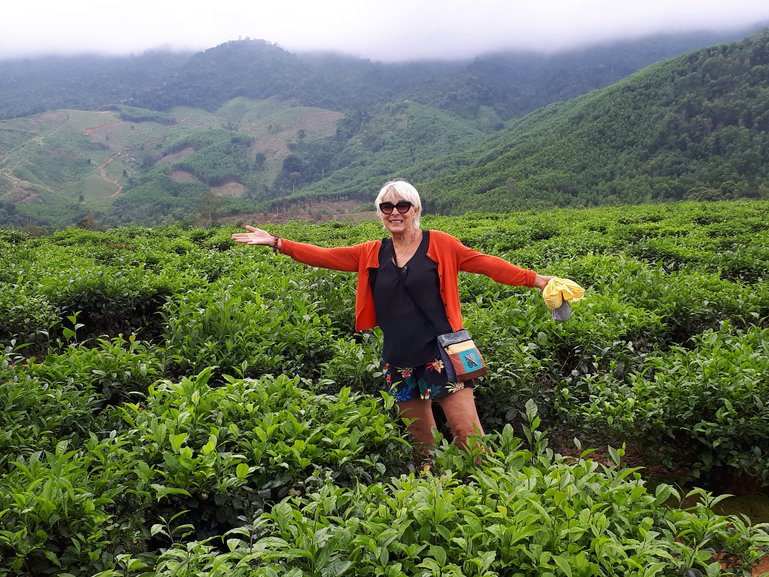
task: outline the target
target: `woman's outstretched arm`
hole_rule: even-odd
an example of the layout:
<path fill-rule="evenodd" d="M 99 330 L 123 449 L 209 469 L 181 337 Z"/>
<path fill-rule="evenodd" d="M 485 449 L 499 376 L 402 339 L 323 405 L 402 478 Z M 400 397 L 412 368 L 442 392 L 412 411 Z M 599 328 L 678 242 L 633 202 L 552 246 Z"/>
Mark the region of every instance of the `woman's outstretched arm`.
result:
<path fill-rule="evenodd" d="M 245 244 L 271 246 L 277 251 L 287 255 L 299 262 L 312 266 L 350 272 L 358 271 L 361 260 L 371 251 L 371 247 L 376 241 L 351 246 L 326 248 L 306 243 L 301 243 L 273 235 L 264 230 L 250 226 L 245 226 L 248 232 L 232 234 L 232 240 Z"/>

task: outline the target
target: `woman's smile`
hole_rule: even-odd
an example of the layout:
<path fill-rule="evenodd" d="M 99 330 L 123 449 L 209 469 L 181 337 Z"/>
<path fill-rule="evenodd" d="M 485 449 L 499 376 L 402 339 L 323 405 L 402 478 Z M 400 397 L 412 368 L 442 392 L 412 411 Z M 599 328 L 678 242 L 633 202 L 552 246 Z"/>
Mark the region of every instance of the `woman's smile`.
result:
<path fill-rule="evenodd" d="M 388 202 L 384 203 L 385 207 L 389 205 L 390 214 L 382 213 L 382 219 L 384 224 L 388 231 L 399 235 L 417 228 L 413 223 L 417 215 L 414 207 L 409 205 L 410 203 L 406 202 L 407 207 L 404 212 L 394 209 L 399 203 L 404 204 L 404 200 L 396 198 L 388 198 Z"/>

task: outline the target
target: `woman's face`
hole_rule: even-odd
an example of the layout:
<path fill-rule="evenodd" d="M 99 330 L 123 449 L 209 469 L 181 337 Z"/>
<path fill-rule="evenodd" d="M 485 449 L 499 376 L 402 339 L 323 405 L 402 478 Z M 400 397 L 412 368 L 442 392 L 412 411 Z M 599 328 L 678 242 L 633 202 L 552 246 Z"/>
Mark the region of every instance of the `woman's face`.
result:
<path fill-rule="evenodd" d="M 414 222 L 417 217 L 416 207 L 411 205 L 402 215 L 398 207 L 399 203 L 402 211 L 405 208 L 403 204 L 408 202 L 394 194 L 389 194 L 384 196 L 380 204 L 381 216 L 385 228 L 392 234 L 401 234 L 415 229 Z M 389 205 L 393 205 L 391 214 L 384 214 Z M 385 209 L 381 209 L 383 203 L 385 205 Z"/>

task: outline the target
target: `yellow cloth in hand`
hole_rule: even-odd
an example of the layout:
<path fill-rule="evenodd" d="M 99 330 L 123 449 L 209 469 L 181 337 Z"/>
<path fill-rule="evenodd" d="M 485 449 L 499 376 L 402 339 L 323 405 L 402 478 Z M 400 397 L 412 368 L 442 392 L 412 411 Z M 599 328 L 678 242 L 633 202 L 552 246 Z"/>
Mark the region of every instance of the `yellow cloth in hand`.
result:
<path fill-rule="evenodd" d="M 571 302 L 579 300 L 583 297 L 585 290 L 572 280 L 556 277 L 551 279 L 543 290 L 543 297 L 547 306 L 551 310 L 557 309 L 562 305 L 564 301 Z"/>

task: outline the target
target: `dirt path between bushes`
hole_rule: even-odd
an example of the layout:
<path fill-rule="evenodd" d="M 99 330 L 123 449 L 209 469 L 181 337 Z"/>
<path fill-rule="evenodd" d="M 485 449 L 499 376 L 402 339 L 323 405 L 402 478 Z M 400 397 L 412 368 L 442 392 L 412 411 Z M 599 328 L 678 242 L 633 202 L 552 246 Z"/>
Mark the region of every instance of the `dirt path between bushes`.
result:
<path fill-rule="evenodd" d="M 758 577 L 762 575 L 769 574 L 769 556 L 764 558 L 752 567 L 752 577 Z"/>

